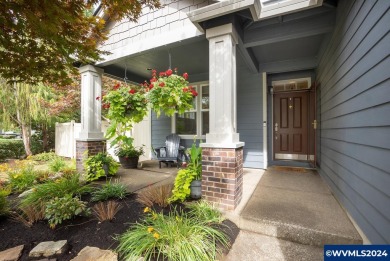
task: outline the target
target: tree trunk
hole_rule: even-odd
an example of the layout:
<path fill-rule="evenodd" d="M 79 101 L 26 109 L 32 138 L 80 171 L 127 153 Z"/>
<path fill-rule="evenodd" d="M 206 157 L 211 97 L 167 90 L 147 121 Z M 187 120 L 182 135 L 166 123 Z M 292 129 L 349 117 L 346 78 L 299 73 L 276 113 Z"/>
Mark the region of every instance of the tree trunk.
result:
<path fill-rule="evenodd" d="M 21 125 L 22 133 L 22 137 L 26 153 L 27 157 L 28 156 L 32 155 L 31 146 L 31 127 L 29 125 L 23 124 Z"/>
<path fill-rule="evenodd" d="M 48 129 L 46 124 L 42 124 L 42 141 L 43 151 L 48 151 L 48 138 L 49 134 Z"/>

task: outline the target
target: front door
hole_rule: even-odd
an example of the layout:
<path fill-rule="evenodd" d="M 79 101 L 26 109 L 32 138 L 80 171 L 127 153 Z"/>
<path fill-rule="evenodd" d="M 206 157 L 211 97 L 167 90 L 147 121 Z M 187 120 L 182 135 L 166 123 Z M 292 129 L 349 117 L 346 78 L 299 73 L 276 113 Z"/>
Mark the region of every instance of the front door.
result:
<path fill-rule="evenodd" d="M 308 101 L 309 91 L 294 91 L 292 92 L 280 92 L 274 93 L 273 100 L 274 107 L 273 124 L 273 148 L 274 160 L 309 160 L 308 131 Z"/>

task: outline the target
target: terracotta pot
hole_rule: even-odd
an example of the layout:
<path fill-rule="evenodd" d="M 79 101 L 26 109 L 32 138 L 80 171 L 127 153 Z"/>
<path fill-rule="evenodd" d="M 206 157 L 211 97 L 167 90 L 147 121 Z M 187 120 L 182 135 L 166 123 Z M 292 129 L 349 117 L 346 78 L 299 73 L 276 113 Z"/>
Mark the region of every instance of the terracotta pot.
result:
<path fill-rule="evenodd" d="M 126 169 L 133 169 L 137 168 L 139 159 L 139 157 L 119 157 L 119 161 L 120 161 L 122 167 Z"/>

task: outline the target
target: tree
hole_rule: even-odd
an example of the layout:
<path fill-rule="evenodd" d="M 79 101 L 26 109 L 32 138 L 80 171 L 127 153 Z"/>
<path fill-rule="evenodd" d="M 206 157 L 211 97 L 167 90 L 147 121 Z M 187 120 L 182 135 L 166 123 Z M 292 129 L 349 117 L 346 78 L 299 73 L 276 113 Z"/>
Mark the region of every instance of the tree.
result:
<path fill-rule="evenodd" d="M 143 6 L 157 9 L 160 5 L 159 0 L 54 0 L 47 1 L 26 0 L 1 0 L 0 5 L 0 74 L 8 83 L 19 82 L 34 84 L 45 82 L 70 84 L 69 71 L 75 72 L 74 63 L 92 63 L 100 59 L 101 55 L 106 53 L 97 48 L 99 43 L 105 40 L 108 32 L 104 26 L 106 20 L 116 21 L 126 17 L 135 22 L 140 15 Z M 104 17 L 91 15 L 91 11 L 98 3 L 104 12 Z"/>

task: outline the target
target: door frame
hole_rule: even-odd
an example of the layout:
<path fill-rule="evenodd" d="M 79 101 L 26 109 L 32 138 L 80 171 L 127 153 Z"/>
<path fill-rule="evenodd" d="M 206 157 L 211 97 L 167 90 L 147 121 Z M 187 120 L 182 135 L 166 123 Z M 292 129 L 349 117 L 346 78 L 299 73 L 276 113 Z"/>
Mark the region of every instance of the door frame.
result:
<path fill-rule="evenodd" d="M 264 153 L 264 161 L 267 162 L 263 165 L 266 167 L 274 165 L 295 167 L 312 168 L 314 167 L 310 164 L 310 160 L 305 161 L 291 160 L 274 160 L 274 134 L 273 130 L 274 122 L 273 116 L 274 112 L 273 89 L 272 84 L 271 86 L 267 85 L 266 77 L 263 77 L 263 119 L 267 119 L 263 124 L 263 137 L 264 145 L 263 143 Z M 313 88 L 311 80 L 308 85 L 312 87 L 306 90 L 309 91 Z M 311 122 L 308 122 L 309 127 L 311 126 Z M 316 146 L 316 138 L 314 141 Z"/>

